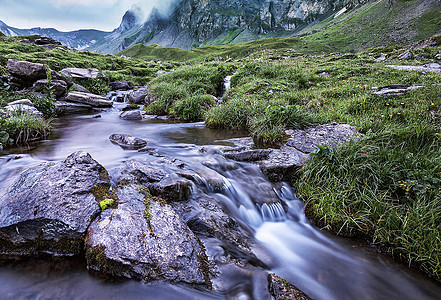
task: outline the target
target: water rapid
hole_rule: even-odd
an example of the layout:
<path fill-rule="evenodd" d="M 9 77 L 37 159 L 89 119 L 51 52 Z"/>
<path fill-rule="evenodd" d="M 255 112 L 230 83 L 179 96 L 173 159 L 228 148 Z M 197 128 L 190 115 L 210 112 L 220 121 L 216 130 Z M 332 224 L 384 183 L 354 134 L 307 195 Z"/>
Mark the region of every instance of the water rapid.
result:
<path fill-rule="evenodd" d="M 255 164 L 230 161 L 213 151 L 200 151 L 202 146 L 209 150 L 225 143 L 223 139 L 244 136 L 239 132 L 227 132 L 207 129 L 202 123 L 175 123 L 164 120 L 150 119 L 139 121 L 126 121 L 119 118 L 120 108 L 125 104 L 115 103 L 114 108 L 101 112 L 99 119 L 91 115 L 59 118 L 50 139 L 42 142 L 34 149 L 14 149 L 0 155 L 0 192 L 13 177 L 25 168 L 43 161 L 56 161 L 65 159 L 69 154 L 78 150 L 87 151 L 110 172 L 126 160 L 146 157 L 144 153 L 120 148 L 109 141 L 109 135 L 116 133 L 123 133 L 147 140 L 156 153 L 181 160 L 195 170 L 214 172 L 223 182 L 222 186 L 214 187 L 202 177 L 197 185 L 224 204 L 231 216 L 249 232 L 250 236 L 256 243 L 256 255 L 263 263 L 263 272 L 273 272 L 284 278 L 316 299 L 436 299 L 441 295 L 441 287 L 436 283 L 381 254 L 355 241 L 342 239 L 323 233 L 312 226 L 303 213 L 303 204 L 287 183 L 270 183 Z M 220 299 L 225 298 L 248 299 L 265 299 L 269 296 L 260 293 L 263 282 L 262 276 L 249 270 L 226 270 L 220 279 L 226 282 L 220 293 L 162 283 L 144 284 L 132 281 L 108 282 L 88 274 L 83 261 L 69 260 L 43 261 L 39 260 L 26 260 L 0 264 L 0 298 L 13 299 L 46 299 L 50 298 L 79 299 L 103 298 L 112 299 L 130 298 L 169 299 L 178 297 L 184 299 Z M 219 251 L 217 242 L 207 238 L 204 242 L 209 254 Z"/>

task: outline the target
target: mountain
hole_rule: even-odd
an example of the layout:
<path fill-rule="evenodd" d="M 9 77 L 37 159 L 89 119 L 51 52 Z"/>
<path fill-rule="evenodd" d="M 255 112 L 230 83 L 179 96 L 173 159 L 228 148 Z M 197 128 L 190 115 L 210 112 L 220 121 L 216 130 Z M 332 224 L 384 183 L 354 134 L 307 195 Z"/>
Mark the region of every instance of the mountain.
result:
<path fill-rule="evenodd" d="M 327 49 L 334 51 L 359 49 L 377 45 L 402 44 L 413 42 L 427 38 L 441 30 L 441 1 L 436 0 L 281 0 L 182 0 L 176 2 L 175 6 L 165 13 L 154 8 L 146 20 L 142 17 L 143 13 L 139 8 L 135 7 L 125 13 L 119 27 L 110 32 L 94 30 L 81 30 L 70 32 L 60 32 L 54 29 L 33 28 L 29 29 L 17 29 L 0 22 L 0 29 L 6 36 L 39 34 L 49 36 L 74 49 L 96 51 L 102 53 L 116 53 L 137 44 L 166 46 L 188 49 L 212 45 L 223 45 L 276 37 L 289 37 L 299 34 L 303 35 L 325 30 L 330 35 L 338 37 L 338 41 L 330 43 L 319 35 L 313 38 L 321 39 L 323 52 Z"/>
<path fill-rule="evenodd" d="M 91 46 L 90 49 L 100 52 L 116 52 L 136 44 L 157 44 L 162 46 L 177 47 L 187 49 L 208 45 L 216 45 L 249 41 L 267 37 L 289 36 L 294 32 L 317 20 L 321 20 L 343 7 L 352 8 L 368 0 L 252 0 L 248 1 L 238 0 L 182 0 L 166 17 L 157 10 L 153 10 L 146 22 L 142 24 L 133 21 L 135 14 L 128 12 L 123 18 L 121 25 L 126 30 L 122 31 L 117 30 L 103 40 Z"/>
<path fill-rule="evenodd" d="M 82 50 L 86 49 L 109 34 L 109 32 L 105 32 L 97 30 L 80 30 L 69 32 L 61 32 L 53 28 L 42 28 L 38 27 L 29 29 L 20 29 L 8 26 L 4 22 L 0 21 L 0 32 L 7 36 L 13 36 L 36 35 L 47 36 L 59 41 L 64 45 L 71 47 L 78 50 Z"/>

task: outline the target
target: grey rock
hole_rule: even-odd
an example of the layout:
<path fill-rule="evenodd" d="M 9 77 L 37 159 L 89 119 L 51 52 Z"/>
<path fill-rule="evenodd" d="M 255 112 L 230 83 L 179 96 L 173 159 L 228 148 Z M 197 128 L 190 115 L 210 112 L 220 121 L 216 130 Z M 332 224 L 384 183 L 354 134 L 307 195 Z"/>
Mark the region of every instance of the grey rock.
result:
<path fill-rule="evenodd" d="M 11 75 L 20 79 L 27 83 L 27 86 L 31 86 L 33 82 L 39 79 L 43 79 L 47 77 L 46 73 L 47 69 L 44 64 L 27 62 L 28 61 L 20 61 L 13 59 L 9 59 L 7 63 L 6 69 Z"/>
<path fill-rule="evenodd" d="M 319 125 L 300 130 L 287 130 L 285 133 L 291 137 L 286 140 L 286 144 L 279 149 L 254 149 L 255 146 L 251 138 L 242 138 L 226 140 L 234 143 L 236 147 L 226 146 L 220 148 L 220 152 L 227 158 L 242 161 L 253 161 L 257 163 L 262 171 L 270 181 L 290 181 L 295 175 L 297 170 L 299 170 L 309 158 L 309 154 L 318 150 L 318 146 L 336 147 L 352 139 L 357 139 L 358 135 L 354 127 L 347 124 L 342 124 L 333 123 L 329 124 Z"/>
<path fill-rule="evenodd" d="M 436 62 L 425 64 L 421 66 L 409 66 L 391 65 L 387 65 L 385 66 L 393 69 L 407 71 L 411 71 L 428 72 L 441 73 L 441 63 Z"/>
<path fill-rule="evenodd" d="M 120 116 L 121 119 L 126 120 L 142 120 L 143 118 L 143 114 L 141 111 L 137 110 L 129 110 L 131 111 L 126 111 L 121 113 Z"/>
<path fill-rule="evenodd" d="M 178 174 L 182 172 L 182 169 L 177 166 L 171 161 L 162 157 L 158 158 L 149 155 L 145 161 L 135 160 L 129 160 L 127 161 L 115 171 L 114 177 L 117 183 L 122 182 L 131 182 L 135 181 L 140 183 L 149 188 L 154 196 L 158 196 L 169 202 L 186 200 L 191 194 L 191 190 L 192 182 Z"/>
<path fill-rule="evenodd" d="M 156 74 L 160 76 L 163 75 L 170 73 L 168 72 L 163 70 L 159 70 L 155 73 L 158 73 Z"/>
<path fill-rule="evenodd" d="M 435 59 L 441 59 L 441 53 L 439 53 L 435 55 Z"/>
<path fill-rule="evenodd" d="M 385 54 L 381 53 L 380 57 L 379 57 L 376 59 L 374 60 L 377 62 L 381 62 L 386 60 L 387 58 Z"/>
<path fill-rule="evenodd" d="M 104 78 L 105 77 L 99 70 L 94 68 L 92 69 L 72 68 L 66 68 L 64 69 L 59 72 L 63 75 L 71 78 L 88 79 Z"/>
<path fill-rule="evenodd" d="M 414 56 L 412 52 L 413 51 L 407 50 L 406 51 L 399 55 L 398 58 L 400 60 L 409 60 L 413 58 L 414 58 Z"/>
<path fill-rule="evenodd" d="M 142 148 L 147 145 L 147 141 L 138 138 L 125 134 L 112 134 L 109 138 L 111 142 L 112 142 L 118 145 L 124 149 L 138 149 Z"/>
<path fill-rule="evenodd" d="M 60 97 L 66 93 L 68 88 L 65 81 L 59 80 L 51 80 L 50 84 L 53 90 L 52 92 L 56 97 Z M 34 83 L 33 88 L 34 91 L 41 92 L 45 93 L 47 91 L 48 83 L 46 79 L 40 79 Z"/>
<path fill-rule="evenodd" d="M 20 105 L 34 106 L 34 104 L 28 99 L 23 99 L 19 100 L 8 103 L 9 106 L 17 105 L 22 104 Z"/>
<path fill-rule="evenodd" d="M 114 275 L 148 281 L 158 280 L 203 285 L 209 285 L 208 270 L 208 259 L 201 245 L 188 227 L 179 217 L 170 205 L 164 203 L 160 200 L 150 196 L 148 190 L 141 185 L 130 184 L 118 187 L 117 192 L 119 200 L 118 208 L 105 210 L 97 220 L 90 225 L 86 246 L 86 255 L 89 268 Z"/>
<path fill-rule="evenodd" d="M 120 90 L 129 90 L 133 88 L 134 87 L 132 83 L 127 81 L 114 81 L 116 82 L 111 82 L 109 85 L 111 90 L 113 91 Z"/>
<path fill-rule="evenodd" d="M 89 92 L 86 88 L 79 84 L 73 84 L 72 92 L 73 91 L 81 92 L 85 93 L 89 93 Z"/>
<path fill-rule="evenodd" d="M 87 230 L 92 221 L 100 213 L 100 208 L 91 190 L 98 185 L 109 188 L 109 181 L 108 172 L 86 152 L 80 151 L 72 154 L 64 161 L 56 163 L 50 162 L 41 164 L 31 167 L 20 173 L 0 195 L 0 252 L 3 256 L 14 255 L 37 255 L 43 253 L 52 253 L 56 255 L 77 255 L 81 253 Z"/>
<path fill-rule="evenodd" d="M 51 74 L 52 80 L 57 80 L 64 81 L 67 87 L 67 89 L 70 89 L 74 84 L 74 82 L 70 79 L 64 76 L 57 72 L 52 70 Z"/>
<path fill-rule="evenodd" d="M 120 110 L 125 111 L 131 111 L 136 110 L 140 108 L 140 106 L 135 104 L 130 104 L 128 105 L 127 105 Z"/>
<path fill-rule="evenodd" d="M 64 114 L 65 115 L 83 113 L 92 111 L 92 106 L 84 104 L 70 102 L 64 101 L 54 101 L 53 103 L 57 112 L 60 114 Z"/>
<path fill-rule="evenodd" d="M 15 114 L 19 113 L 23 113 L 34 116 L 43 117 L 43 114 L 37 109 L 33 106 L 31 106 L 23 104 L 18 104 L 10 105 L 10 104 L 4 108 L 3 111 L 3 115 L 10 117 Z"/>
<path fill-rule="evenodd" d="M 347 124 L 330 123 L 328 124 L 319 125 L 300 130 L 287 130 L 286 133 L 291 136 L 286 142 L 286 145 L 295 148 L 300 151 L 307 154 L 317 151 L 319 146 L 327 146 L 331 148 L 337 147 L 351 139 L 357 139 L 358 135 L 354 126 Z"/>
<path fill-rule="evenodd" d="M 128 98 L 130 103 L 141 104 L 145 102 L 146 98 L 148 92 L 146 87 L 140 87 L 129 93 Z"/>
<path fill-rule="evenodd" d="M 394 96 L 401 95 L 409 91 L 421 88 L 425 87 L 424 86 L 414 85 L 389 85 L 387 86 L 379 87 L 377 91 L 372 93 L 379 96 Z"/>
<path fill-rule="evenodd" d="M 231 159 L 238 161 L 248 161 L 246 162 L 258 161 L 268 159 L 268 158 L 272 151 L 271 149 L 257 149 L 253 150 L 247 150 L 238 152 L 234 151 L 228 153 L 228 151 L 225 151 L 224 154 L 225 157 Z"/>
<path fill-rule="evenodd" d="M 93 107 L 102 108 L 112 107 L 113 106 L 113 102 L 104 97 L 97 95 L 89 93 L 79 92 L 69 92 L 69 93 L 66 97 L 67 101 L 79 103 L 89 105 Z"/>
<path fill-rule="evenodd" d="M 319 76 L 326 77 L 330 75 L 328 72 L 322 72 L 318 74 Z"/>

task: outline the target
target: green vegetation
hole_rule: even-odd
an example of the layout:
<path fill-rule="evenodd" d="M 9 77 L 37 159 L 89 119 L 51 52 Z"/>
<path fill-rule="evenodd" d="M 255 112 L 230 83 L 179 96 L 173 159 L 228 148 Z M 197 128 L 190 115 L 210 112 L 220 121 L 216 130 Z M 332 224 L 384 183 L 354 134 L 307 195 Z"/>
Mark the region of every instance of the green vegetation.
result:
<path fill-rule="evenodd" d="M 146 107 L 147 112 L 160 115 L 174 113 L 185 120 L 200 120 L 205 110 L 214 105 L 214 101 L 210 95 L 217 95 L 222 88 L 222 84 L 225 76 L 233 71 L 233 67 L 231 66 L 214 63 L 201 65 L 184 67 L 178 69 L 173 72 L 160 76 L 153 80 L 149 85 L 151 95 L 156 101 Z M 191 109 L 197 109 L 197 111 L 190 112 Z"/>
<path fill-rule="evenodd" d="M 113 207 L 117 204 L 116 203 L 115 199 L 105 199 L 99 202 L 99 207 L 100 205 L 101 210 L 104 210 L 108 208 Z"/>

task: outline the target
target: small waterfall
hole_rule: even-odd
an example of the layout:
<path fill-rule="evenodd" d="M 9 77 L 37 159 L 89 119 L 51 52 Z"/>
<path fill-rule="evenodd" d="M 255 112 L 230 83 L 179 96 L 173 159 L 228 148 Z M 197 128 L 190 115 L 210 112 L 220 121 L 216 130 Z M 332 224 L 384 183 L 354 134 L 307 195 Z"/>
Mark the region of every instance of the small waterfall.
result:
<path fill-rule="evenodd" d="M 231 81 L 232 75 L 230 76 L 226 76 L 224 80 L 224 86 L 225 92 L 229 92 L 228 91 L 231 87 Z"/>
<path fill-rule="evenodd" d="M 261 206 L 260 210 L 264 221 L 269 222 L 282 222 L 286 220 L 286 214 L 281 203 L 277 202 L 278 203 L 268 203 L 270 204 L 265 203 Z"/>

